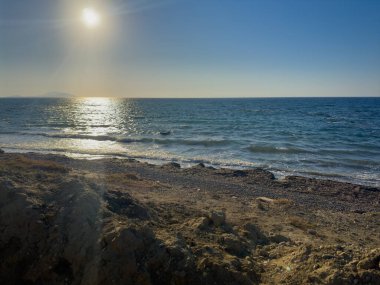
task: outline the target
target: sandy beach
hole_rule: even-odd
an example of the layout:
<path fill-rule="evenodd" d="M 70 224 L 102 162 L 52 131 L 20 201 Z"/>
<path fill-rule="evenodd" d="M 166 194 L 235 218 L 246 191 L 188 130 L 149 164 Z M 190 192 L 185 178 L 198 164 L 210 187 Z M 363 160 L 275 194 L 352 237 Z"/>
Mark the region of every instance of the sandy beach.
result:
<path fill-rule="evenodd" d="M 277 181 L 271 172 L 260 169 L 245 170 L 215 169 L 201 164 L 184 170 L 176 163 L 158 166 L 127 159 L 78 160 L 56 155 L 1 153 L 0 159 L 0 279 L 2 284 L 374 284 L 380 284 L 380 189 L 346 183 L 292 176 Z"/>

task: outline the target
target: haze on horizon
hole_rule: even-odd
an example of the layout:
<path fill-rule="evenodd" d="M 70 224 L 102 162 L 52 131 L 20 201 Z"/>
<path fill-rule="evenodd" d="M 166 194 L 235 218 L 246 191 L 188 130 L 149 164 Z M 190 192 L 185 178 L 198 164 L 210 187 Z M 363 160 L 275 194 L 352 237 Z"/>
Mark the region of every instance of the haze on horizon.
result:
<path fill-rule="evenodd" d="M 45 94 L 73 94 L 77 96 L 126 97 L 237 97 L 380 96 L 380 1 L 360 0 L 303 1 L 299 0 L 254 0 L 250 1 L 214 0 L 199 1 L 183 0 L 111 0 L 107 1 L 73 0 L 0 0 L 0 96 L 39 96 Z M 96 9 L 100 16 L 96 25 L 84 25 L 81 21 L 81 12 L 88 7 Z"/>

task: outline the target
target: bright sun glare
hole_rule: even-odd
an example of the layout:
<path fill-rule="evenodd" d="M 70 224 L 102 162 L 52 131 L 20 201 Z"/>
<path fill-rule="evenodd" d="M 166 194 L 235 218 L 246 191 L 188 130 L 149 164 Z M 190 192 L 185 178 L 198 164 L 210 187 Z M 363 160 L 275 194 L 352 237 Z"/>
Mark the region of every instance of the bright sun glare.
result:
<path fill-rule="evenodd" d="M 95 9 L 91 8 L 84 8 L 82 12 L 82 20 L 85 25 L 89 28 L 93 28 L 97 27 L 100 23 L 100 16 L 98 12 Z"/>

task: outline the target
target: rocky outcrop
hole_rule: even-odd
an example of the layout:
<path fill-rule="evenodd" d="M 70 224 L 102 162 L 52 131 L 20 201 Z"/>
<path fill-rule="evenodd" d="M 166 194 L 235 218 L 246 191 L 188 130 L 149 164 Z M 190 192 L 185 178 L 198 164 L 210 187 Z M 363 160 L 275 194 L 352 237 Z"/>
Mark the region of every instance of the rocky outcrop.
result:
<path fill-rule="evenodd" d="M 240 261 L 238 256 L 247 256 L 250 245 L 234 233 L 226 233 L 226 217 L 224 212 L 211 212 L 209 217 L 202 217 L 188 222 L 187 237 L 181 236 L 180 229 L 168 229 L 159 225 L 159 214 L 139 202 L 125 191 L 115 190 L 80 179 L 54 179 L 54 184 L 46 183 L 46 189 L 25 186 L 18 186 L 14 182 L 1 180 L 0 189 L 0 255 L 2 259 L 0 266 L 0 278 L 4 284 L 216 284 L 256 284 L 259 279 L 259 272 L 252 259 Z M 193 233 L 197 230 L 202 230 L 205 237 L 200 239 Z"/>
<path fill-rule="evenodd" d="M 298 194 L 315 195 L 317 185 L 333 186 L 335 182 L 310 182 L 308 191 L 306 180 L 298 178 L 282 182 L 274 181 L 266 171 L 253 171 L 219 170 L 197 167 L 183 170 L 174 165 L 159 167 L 144 164 L 140 172 L 134 171 L 137 164 L 134 160 L 126 162 L 134 165 L 131 172 L 119 161 L 104 161 L 98 162 L 76 161 L 60 157 L 56 160 L 51 156 L 5 155 L 0 156 L 0 281 L 5 284 L 233 284 L 380 284 L 380 254 L 378 234 L 380 213 L 373 211 L 369 213 L 335 212 L 320 207 L 317 211 L 297 205 L 294 201 L 277 197 L 275 192 L 270 193 L 263 183 L 288 184 L 289 192 L 296 191 L 292 184 L 300 186 Z M 225 189 L 230 185 L 252 187 L 252 181 L 260 181 L 244 195 L 235 189 L 232 193 Z M 364 190 L 359 187 L 355 190 L 359 200 L 366 194 L 376 198 L 377 192 Z M 213 188 L 212 180 L 207 180 L 211 174 L 216 176 L 219 183 Z M 174 176 L 179 184 L 174 187 L 169 183 Z M 178 180 L 178 173 L 184 173 L 183 180 Z M 199 171 L 206 171 L 201 181 Z M 190 183 L 195 174 L 197 184 Z M 154 176 L 155 172 L 162 173 L 160 177 Z M 321 196 L 328 192 L 324 187 Z M 330 196 L 324 202 L 331 203 Z M 250 194 L 260 191 L 256 196 Z"/>

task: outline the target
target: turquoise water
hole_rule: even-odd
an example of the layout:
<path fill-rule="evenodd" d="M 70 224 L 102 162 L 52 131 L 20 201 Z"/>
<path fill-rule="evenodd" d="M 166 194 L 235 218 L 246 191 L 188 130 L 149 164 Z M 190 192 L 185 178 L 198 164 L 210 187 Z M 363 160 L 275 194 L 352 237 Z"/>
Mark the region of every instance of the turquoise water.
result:
<path fill-rule="evenodd" d="M 94 98 L 52 99 L 4 99 L 0 100 L 0 147 L 12 152 L 31 151 L 61 153 L 76 157 L 95 158 L 106 156 L 128 157 L 158 163 L 177 161 L 186 167 L 201 162 L 219 167 L 262 167 L 272 171 L 278 176 L 296 174 L 355 182 L 370 185 L 380 186 L 380 98 L 334 98 L 233 99 L 116 99 Z"/>

